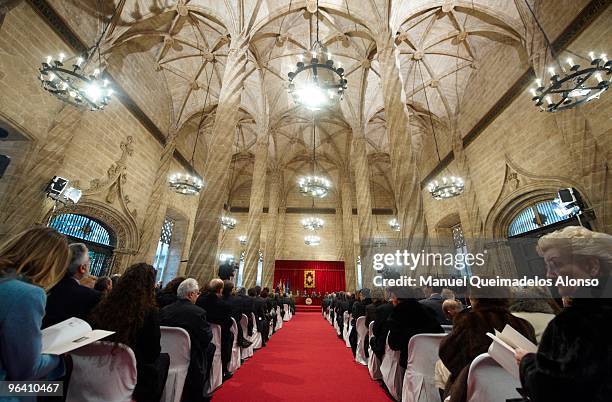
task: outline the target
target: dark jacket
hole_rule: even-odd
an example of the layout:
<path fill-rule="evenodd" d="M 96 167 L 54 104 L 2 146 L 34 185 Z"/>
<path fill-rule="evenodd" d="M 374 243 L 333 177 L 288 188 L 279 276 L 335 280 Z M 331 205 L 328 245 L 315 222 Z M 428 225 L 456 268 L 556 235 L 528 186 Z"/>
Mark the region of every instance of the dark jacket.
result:
<path fill-rule="evenodd" d="M 373 351 L 381 361 L 384 355 L 386 339 L 388 334 L 389 328 L 388 319 L 393 309 L 393 305 L 390 303 L 383 303 L 377 307 L 375 313 L 375 318 L 373 328 L 373 337 L 369 340 Z"/>
<path fill-rule="evenodd" d="M 157 304 L 160 309 L 177 301 L 177 295 L 174 293 L 164 292 L 160 292 L 156 297 Z"/>
<path fill-rule="evenodd" d="M 440 325 L 452 325 L 451 321 L 447 319 L 443 312 L 442 305 L 445 299 L 439 294 L 438 293 L 432 294 L 429 298 L 421 300 L 418 302 L 432 310 L 435 315 L 435 317 Z"/>
<path fill-rule="evenodd" d="M 407 354 L 408 344 L 412 336 L 423 333 L 443 333 L 444 331 L 435 318 L 433 313 L 413 299 L 408 299 L 401 302 L 394 307 L 388 320 L 389 332 L 389 348 L 400 351 L 400 365 L 405 368 L 407 367 Z"/>
<path fill-rule="evenodd" d="M 606 329 L 612 321 L 612 299 L 574 299 L 571 306 L 564 310 L 549 323 L 543 335 L 536 354 L 528 354 L 521 361 L 520 370 L 522 386 L 533 402 L 569 402 L 579 401 L 600 402 L 609 401 L 612 394 L 612 344 L 609 333 Z"/>
<path fill-rule="evenodd" d="M 46 313 L 43 319 L 43 328 L 56 324 L 72 317 L 76 317 L 85 320 L 87 320 L 90 313 L 100 300 L 102 295 L 100 292 L 81 285 L 73 277 L 66 275 L 63 279 L 54 286 L 49 292 L 47 298 Z"/>
<path fill-rule="evenodd" d="M 369 328 L 370 322 L 375 321 L 376 315 L 376 310 L 379 305 L 383 304 L 379 301 L 368 304 L 365 308 L 365 313 L 366 321 L 365 319 L 366 328 Z"/>
<path fill-rule="evenodd" d="M 455 317 L 452 332 L 442 340 L 439 350 L 439 356 L 446 367 L 451 373 L 445 389 L 445 397 L 451 394 L 451 402 L 465 401 L 467 396 L 467 376 L 471 362 L 479 355 L 487 352 L 489 346 L 492 341 L 486 334 L 487 332 L 494 333 L 495 328 L 501 332 L 507 323 L 536 344 L 535 332 L 532 326 L 526 320 L 513 316 L 506 307 L 498 306 L 482 306 L 478 305 L 466 312 L 462 312 Z"/>
<path fill-rule="evenodd" d="M 210 323 L 218 324 L 223 329 L 229 330 L 231 326 L 231 320 L 232 314 L 231 306 L 220 297 L 213 293 L 207 293 L 198 297 L 198 298 L 195 304 L 205 310 L 206 314 L 206 320 Z"/>
<path fill-rule="evenodd" d="M 182 328 L 188 332 L 191 342 L 191 359 L 185 384 L 183 394 L 183 401 L 201 401 L 203 394 L 205 378 L 209 368 L 209 357 L 211 350 L 214 355 L 214 345 L 212 345 L 212 333 L 210 325 L 207 320 L 207 316 L 205 310 L 185 299 L 179 299 L 174 303 L 163 308 L 160 313 L 161 319 L 161 325 Z"/>

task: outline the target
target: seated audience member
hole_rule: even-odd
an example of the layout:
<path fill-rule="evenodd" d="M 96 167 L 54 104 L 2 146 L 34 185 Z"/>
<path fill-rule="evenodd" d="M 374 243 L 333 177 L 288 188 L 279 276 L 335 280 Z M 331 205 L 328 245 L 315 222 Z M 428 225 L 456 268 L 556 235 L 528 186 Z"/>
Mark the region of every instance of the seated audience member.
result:
<path fill-rule="evenodd" d="M 612 394 L 612 345 L 608 328 L 612 318 L 611 276 L 612 264 L 612 235 L 594 232 L 582 227 L 567 227 L 561 230 L 541 237 L 538 242 L 538 253 L 544 257 L 548 277 L 555 281 L 560 277 L 566 279 L 598 279 L 600 285 L 592 287 L 576 287 L 569 283 L 560 283 L 557 287 L 562 298 L 571 297 L 573 301 L 551 321 L 542 336 L 537 353 L 529 354 L 519 350 L 516 354 L 520 367 L 521 384 L 532 402 L 569 402 L 579 401 L 600 402 L 609 401 Z"/>
<path fill-rule="evenodd" d="M 549 323 L 555 316 L 553 309 L 548 300 L 553 300 L 551 299 L 546 299 L 547 295 L 542 292 L 538 292 L 538 294 L 529 294 L 525 291 L 520 291 L 518 290 L 513 293 L 514 298 L 510 306 L 510 310 L 513 315 L 525 319 L 534 327 L 536 339 L 539 342 L 545 329 Z"/>
<path fill-rule="evenodd" d="M 45 227 L 36 227 L 27 230 L 11 238 L 0 246 L 0 381 L 25 381 L 50 379 L 56 379 L 64 374 L 64 364 L 61 356 L 42 354 L 41 326 L 44 313 L 46 299 L 45 290 L 55 285 L 61 278 L 70 259 L 70 253 L 66 238 L 53 229 Z M 0 399 L 10 401 L 35 401 L 36 397 L 28 398 Z"/>
<path fill-rule="evenodd" d="M 87 319 L 90 313 L 100 300 L 101 296 L 100 292 L 80 284 L 81 280 L 89 275 L 90 261 L 87 247 L 81 243 L 74 243 L 69 245 L 71 252 L 71 258 L 66 273 L 60 282 L 50 290 L 47 299 L 46 314 L 43 320 L 43 328 L 56 324 L 72 317 L 76 317 L 82 319 Z"/>
<path fill-rule="evenodd" d="M 177 291 L 178 287 L 187 277 L 176 277 L 169 282 L 156 296 L 157 304 L 160 309 L 177 301 Z"/>
<path fill-rule="evenodd" d="M 455 294 L 452 290 L 447 288 L 443 288 L 440 293 L 440 294 L 444 300 L 454 300 L 456 299 Z"/>
<path fill-rule="evenodd" d="M 253 335 L 253 327 L 254 323 L 252 319 L 251 313 L 254 313 L 254 300 L 247 295 L 247 289 L 243 287 L 238 289 L 236 298 L 240 306 L 240 318 L 242 314 L 246 315 L 248 324 L 248 331 L 247 336 L 250 337 Z M 240 321 L 237 321 L 239 326 Z"/>
<path fill-rule="evenodd" d="M 246 347 L 250 346 L 253 342 L 248 341 L 244 336 L 240 322 L 242 314 L 242 301 L 238 297 L 233 294 L 234 287 L 234 283 L 226 279 L 222 292 L 222 301 L 230 307 L 231 317 L 233 317 L 237 325 L 238 345 L 241 347 Z"/>
<path fill-rule="evenodd" d="M 102 276 L 104 277 L 99 277 L 96 281 L 94 286 L 94 290 L 98 291 L 104 294 L 108 293 L 112 288 L 112 280 L 107 276 Z"/>
<path fill-rule="evenodd" d="M 257 323 L 256 323 L 258 331 L 262 334 L 262 346 L 265 346 L 268 340 L 269 323 L 266 311 L 266 300 L 261 297 L 261 287 L 257 285 L 254 289 L 255 293 L 254 300 L 254 307 Z"/>
<path fill-rule="evenodd" d="M 370 343 L 372 350 L 381 362 L 385 352 L 385 346 L 387 337 L 389 330 L 389 324 L 388 319 L 393 309 L 393 304 L 387 301 L 389 297 L 388 289 L 384 289 L 384 298 L 378 307 L 376 307 L 373 327 L 372 331 L 373 335 L 370 339 Z"/>
<path fill-rule="evenodd" d="M 418 302 L 414 297 L 414 293 L 411 288 L 403 287 L 395 287 L 390 289 L 392 303 L 394 307 L 388 319 L 388 325 L 389 331 L 388 342 L 391 349 L 400 351 L 400 364 L 403 368 L 407 368 L 407 355 L 408 343 L 412 336 L 423 333 L 443 333 L 444 331 L 436 319 L 432 311 Z"/>
<path fill-rule="evenodd" d="M 144 263 L 133 264 L 128 268 L 117 285 L 93 310 L 91 316 L 92 327 L 116 332 L 112 336 L 106 339 L 129 346 L 134 353 L 137 365 L 137 382 L 133 397 L 137 402 L 158 401 L 164 388 L 169 366 L 169 356 L 161 351 L 160 340 L 161 336 L 159 314 L 154 298 L 155 280 L 155 271 L 153 267 Z"/>
<path fill-rule="evenodd" d="M 370 289 L 365 288 L 358 291 L 357 296 L 357 300 L 353 304 L 352 310 L 351 331 L 349 335 L 349 342 L 354 356 L 356 355 L 356 351 L 358 338 L 357 334 L 356 323 L 357 319 L 366 315 L 366 308 L 371 302 L 370 293 Z"/>
<path fill-rule="evenodd" d="M 439 350 L 439 356 L 446 368 L 451 372 L 445 388 L 445 397 L 450 396 L 450 402 L 465 401 L 467 396 L 467 376 L 470 365 L 474 358 L 483 353 L 487 352 L 489 346 L 492 341 L 485 333 L 489 332 L 493 334 L 495 330 L 501 331 L 508 324 L 532 341 L 536 341 L 533 327 L 525 320 L 512 315 L 508 309 L 510 292 L 507 288 L 499 287 L 483 287 L 479 288 L 471 287 L 469 291 L 469 299 L 472 306 L 472 310 L 459 313 L 455 318 L 452 332 L 442 340 Z"/>
<path fill-rule="evenodd" d="M 454 322 L 454 318 L 464 309 L 460 301 L 456 300 L 444 300 L 442 307 L 443 312 L 448 321 L 452 324 Z"/>
<path fill-rule="evenodd" d="M 434 313 L 435 317 L 440 325 L 450 325 L 451 323 L 446 317 L 443 312 L 442 305 L 445 300 L 441 294 L 442 287 L 435 286 L 427 289 L 431 289 L 431 293 L 429 295 L 426 299 L 419 300 L 419 303 L 429 308 Z"/>
<path fill-rule="evenodd" d="M 188 332 L 191 343 L 191 358 L 183 391 L 182 402 L 201 402 L 205 396 L 205 381 L 209 376 L 216 345 L 212 344 L 212 331 L 205 311 L 195 304 L 199 294 L 199 284 L 194 278 L 187 278 L 177 287 L 177 301 L 163 308 L 160 313 L 161 323 L 164 326 L 179 327 Z"/>
<path fill-rule="evenodd" d="M 231 320 L 231 309 L 230 305 L 222 300 L 222 292 L 224 287 L 224 283 L 221 279 L 215 278 L 209 282 L 207 293 L 199 296 L 195 304 L 206 311 L 207 322 L 219 325 L 221 328 L 221 355 L 223 370 L 223 375 L 224 379 L 231 377 L 228 368 L 231 358 L 232 346 L 234 339 L 231 330 L 232 321 Z"/>
<path fill-rule="evenodd" d="M 119 274 L 115 274 L 111 275 L 112 286 L 115 287 L 120 279 L 121 277 L 121 275 Z"/>

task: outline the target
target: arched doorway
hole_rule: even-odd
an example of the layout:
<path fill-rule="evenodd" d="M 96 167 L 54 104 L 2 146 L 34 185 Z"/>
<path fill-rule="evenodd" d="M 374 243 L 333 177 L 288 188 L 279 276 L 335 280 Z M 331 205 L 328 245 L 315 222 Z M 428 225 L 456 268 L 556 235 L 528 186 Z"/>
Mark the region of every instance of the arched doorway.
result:
<path fill-rule="evenodd" d="M 84 215 L 68 213 L 64 213 L 53 217 L 49 225 L 67 237 L 70 243 L 74 243 L 78 242 L 86 244 L 88 248 L 91 261 L 90 273 L 95 276 L 103 276 L 108 274 L 112 268 L 116 243 L 116 236 L 106 225 L 98 220 Z"/>

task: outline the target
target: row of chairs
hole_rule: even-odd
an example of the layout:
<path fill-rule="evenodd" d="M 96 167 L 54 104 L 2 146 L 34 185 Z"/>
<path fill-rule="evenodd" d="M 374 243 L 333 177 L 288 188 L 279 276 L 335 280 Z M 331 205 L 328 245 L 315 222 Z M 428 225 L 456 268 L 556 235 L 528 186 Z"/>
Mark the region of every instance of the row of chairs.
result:
<path fill-rule="evenodd" d="M 400 351 L 395 351 L 390 348 L 386 339 L 385 352 L 382 363 L 373 352 L 366 340 L 373 336 L 373 321 L 366 330 L 365 323 L 365 317 L 359 317 L 355 323 L 358 339 L 355 359 L 357 363 L 368 367 L 369 374 L 373 380 L 379 380 L 383 382 L 395 400 L 405 402 L 440 402 L 440 395 L 434 380 L 435 365 L 438 359 L 438 351 L 441 340 L 452 331 L 452 326 L 443 326 L 446 334 L 421 334 L 413 336 L 409 342 L 408 349 L 407 369 L 402 368 L 399 363 L 400 359 Z M 478 356 L 470 365 L 468 377 L 467 402 L 483 402 L 500 401 L 520 397 L 516 389 L 520 387 L 520 382 L 511 375 L 486 353 Z M 342 335 L 346 345 L 350 347 L 348 340 L 350 329 L 351 315 L 345 312 L 343 317 L 344 331 L 338 327 L 336 320 L 332 320 L 329 306 L 324 312 L 324 316 L 334 327 L 338 335 Z M 366 359 L 365 348 L 368 348 L 368 356 Z"/>
<path fill-rule="evenodd" d="M 131 402 L 137 379 L 136 359 L 132 350 L 126 345 L 103 341 L 99 341 L 75 350 L 71 352 L 73 367 L 66 398 L 66 402 Z M 161 351 L 170 355 L 170 364 L 167 378 L 161 402 L 180 402 L 190 360 L 191 341 L 188 332 L 181 328 L 161 326 Z M 231 358 L 228 369 L 232 373 L 239 369 L 243 360 L 253 357 L 254 351 L 262 347 L 262 335 L 257 329 L 257 325 L 253 325 L 252 336 L 246 338 L 252 343 L 249 347 L 241 348 L 238 344 L 238 323 L 232 318 L 231 332 L 234 336 Z M 223 375 L 221 357 L 221 326 L 211 323 L 215 352 L 209 378 L 205 379 L 205 387 L 208 394 L 214 392 L 222 383 Z M 276 328 L 270 327 L 269 336 L 283 327 L 283 321 L 288 321 L 293 317 L 286 303 L 284 307 L 285 315 L 281 319 L 281 308 L 276 306 L 275 312 L 277 319 Z M 244 334 L 248 333 L 248 317 L 243 313 L 240 322 Z M 256 323 L 256 316 L 251 312 L 252 321 Z"/>

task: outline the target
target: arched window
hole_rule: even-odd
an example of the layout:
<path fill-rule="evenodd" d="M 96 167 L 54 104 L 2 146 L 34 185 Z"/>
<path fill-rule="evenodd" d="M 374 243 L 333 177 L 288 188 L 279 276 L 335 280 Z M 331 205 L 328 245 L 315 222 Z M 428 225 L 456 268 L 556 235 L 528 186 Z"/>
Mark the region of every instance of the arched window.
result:
<path fill-rule="evenodd" d="M 91 261 L 90 273 L 95 276 L 100 276 L 107 275 L 112 267 L 113 257 L 113 252 L 115 245 L 115 236 L 103 223 L 87 216 L 75 214 L 61 214 L 52 219 L 49 226 L 57 230 L 68 238 L 70 243 L 80 242 L 86 244 L 88 248 Z"/>
<path fill-rule="evenodd" d="M 508 230 L 508 237 L 514 237 L 549 226 L 553 225 L 557 223 L 572 220 L 572 215 L 566 215 L 560 210 L 560 206 L 557 200 L 552 199 L 535 203 L 519 212 L 513 219 L 510 224 Z"/>

